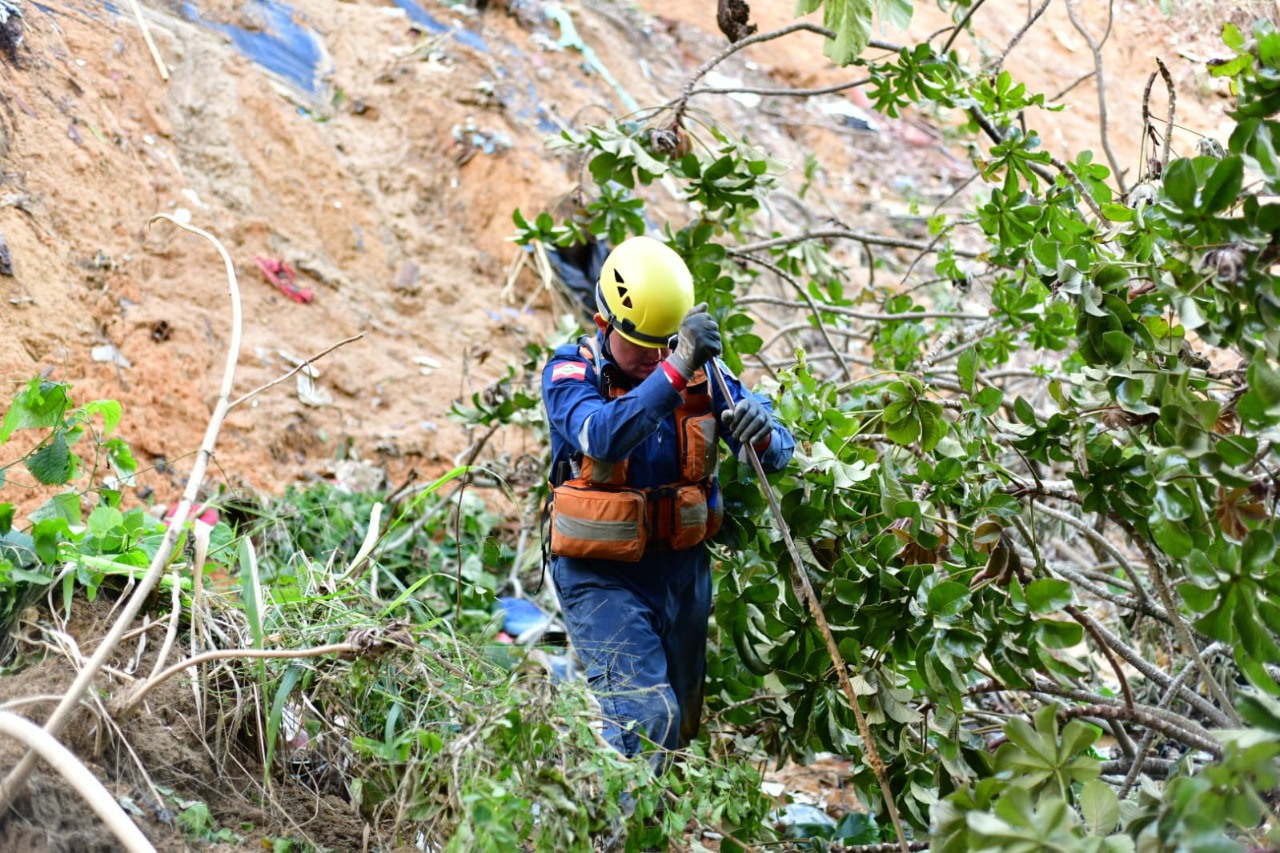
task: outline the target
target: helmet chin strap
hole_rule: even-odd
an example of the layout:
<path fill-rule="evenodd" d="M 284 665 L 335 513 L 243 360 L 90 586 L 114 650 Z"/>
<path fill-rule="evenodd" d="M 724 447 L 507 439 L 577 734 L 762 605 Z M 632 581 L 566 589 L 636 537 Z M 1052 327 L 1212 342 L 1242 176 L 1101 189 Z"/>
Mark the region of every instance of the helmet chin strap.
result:
<path fill-rule="evenodd" d="M 614 326 L 611 320 L 604 331 L 603 338 L 602 353 L 612 362 L 616 363 L 616 359 L 612 353 L 611 348 L 611 335 L 614 330 Z"/>

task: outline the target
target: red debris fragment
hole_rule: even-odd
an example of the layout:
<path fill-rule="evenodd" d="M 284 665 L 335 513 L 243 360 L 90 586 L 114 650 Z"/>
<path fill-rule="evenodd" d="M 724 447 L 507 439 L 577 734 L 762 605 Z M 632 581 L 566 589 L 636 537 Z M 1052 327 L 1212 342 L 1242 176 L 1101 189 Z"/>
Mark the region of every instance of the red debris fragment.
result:
<path fill-rule="evenodd" d="M 199 504 L 193 504 L 188 513 L 188 520 L 200 521 L 210 526 L 216 525 L 220 519 L 219 512 L 214 508 Z M 167 525 L 173 518 L 178 507 L 177 503 L 167 509 L 164 520 Z"/>
<path fill-rule="evenodd" d="M 296 275 L 293 269 L 286 263 L 279 259 L 256 256 L 255 261 L 266 279 L 291 299 L 300 303 L 310 303 L 314 297 L 314 291 L 310 288 L 301 288 L 296 285 Z"/>

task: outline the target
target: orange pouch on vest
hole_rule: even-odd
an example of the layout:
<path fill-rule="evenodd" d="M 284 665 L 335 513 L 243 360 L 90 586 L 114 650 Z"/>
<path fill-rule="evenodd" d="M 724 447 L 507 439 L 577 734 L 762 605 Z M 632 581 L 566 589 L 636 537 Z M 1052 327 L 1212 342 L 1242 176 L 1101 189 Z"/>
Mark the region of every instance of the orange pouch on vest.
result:
<path fill-rule="evenodd" d="M 712 510 L 707 500 L 707 488 L 697 483 L 663 491 L 662 496 L 656 501 L 655 522 L 658 537 L 664 544 L 675 550 L 691 548 L 712 535 L 719 526 L 722 515 Z"/>
<path fill-rule="evenodd" d="M 604 487 L 579 479 L 567 481 L 554 489 L 551 513 L 551 553 L 560 556 L 584 559 L 602 559 L 629 562 L 636 562 L 644 555 L 648 540 L 646 520 L 646 499 L 643 491 L 622 487 Z"/>

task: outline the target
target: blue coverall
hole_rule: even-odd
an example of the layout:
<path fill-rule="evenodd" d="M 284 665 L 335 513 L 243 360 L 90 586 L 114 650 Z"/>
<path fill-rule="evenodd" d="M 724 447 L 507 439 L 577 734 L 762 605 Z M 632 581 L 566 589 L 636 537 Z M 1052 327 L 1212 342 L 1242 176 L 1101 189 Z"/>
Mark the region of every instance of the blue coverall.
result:
<path fill-rule="evenodd" d="M 552 557 L 552 573 L 572 647 L 584 666 L 588 683 L 600 702 L 605 720 L 603 738 L 626 756 L 641 752 L 642 734 L 664 749 L 682 748 L 696 735 L 700 722 L 706 666 L 706 641 L 711 602 L 710 562 L 705 543 L 680 551 L 650 549 L 637 563 Z M 543 370 L 542 389 L 551 431 L 553 475 L 580 453 L 611 463 L 628 458 L 628 485 L 640 488 L 668 485 L 681 478 L 674 412 L 683 399 L 660 367 L 622 396 L 611 399 L 601 392 L 595 368 L 574 343 L 558 348 Z M 770 441 L 760 458 L 766 471 L 781 470 L 791 458 L 795 441 L 788 430 L 774 422 Z M 623 388 L 633 384 L 606 358 L 603 333 L 596 333 L 604 374 Z M 735 403 L 750 392 L 720 364 Z M 712 411 L 719 415 L 727 406 L 712 380 Z M 742 451 L 741 445 L 722 426 L 721 437 L 736 455 Z M 754 394 L 771 411 L 768 399 Z"/>

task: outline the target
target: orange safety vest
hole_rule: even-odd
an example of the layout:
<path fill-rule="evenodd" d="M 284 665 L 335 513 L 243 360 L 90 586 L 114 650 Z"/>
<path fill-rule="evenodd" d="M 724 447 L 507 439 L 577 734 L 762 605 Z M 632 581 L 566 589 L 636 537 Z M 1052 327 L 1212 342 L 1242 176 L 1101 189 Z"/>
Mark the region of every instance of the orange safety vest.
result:
<path fill-rule="evenodd" d="M 648 550 L 681 550 L 695 546 L 717 533 L 724 517 L 716 477 L 718 466 L 717 423 L 711 406 L 710 381 L 700 368 L 684 389 L 681 404 L 675 409 L 677 444 L 682 474 L 677 482 L 658 487 L 638 488 L 627 485 L 628 460 L 611 463 L 581 455 L 569 480 L 552 488 L 550 552 L 560 556 L 635 562 Z M 595 367 L 599 360 L 594 338 L 580 341 L 580 355 Z M 611 400 L 625 395 L 626 389 L 602 388 Z M 597 368 L 598 383 L 603 381 Z"/>

